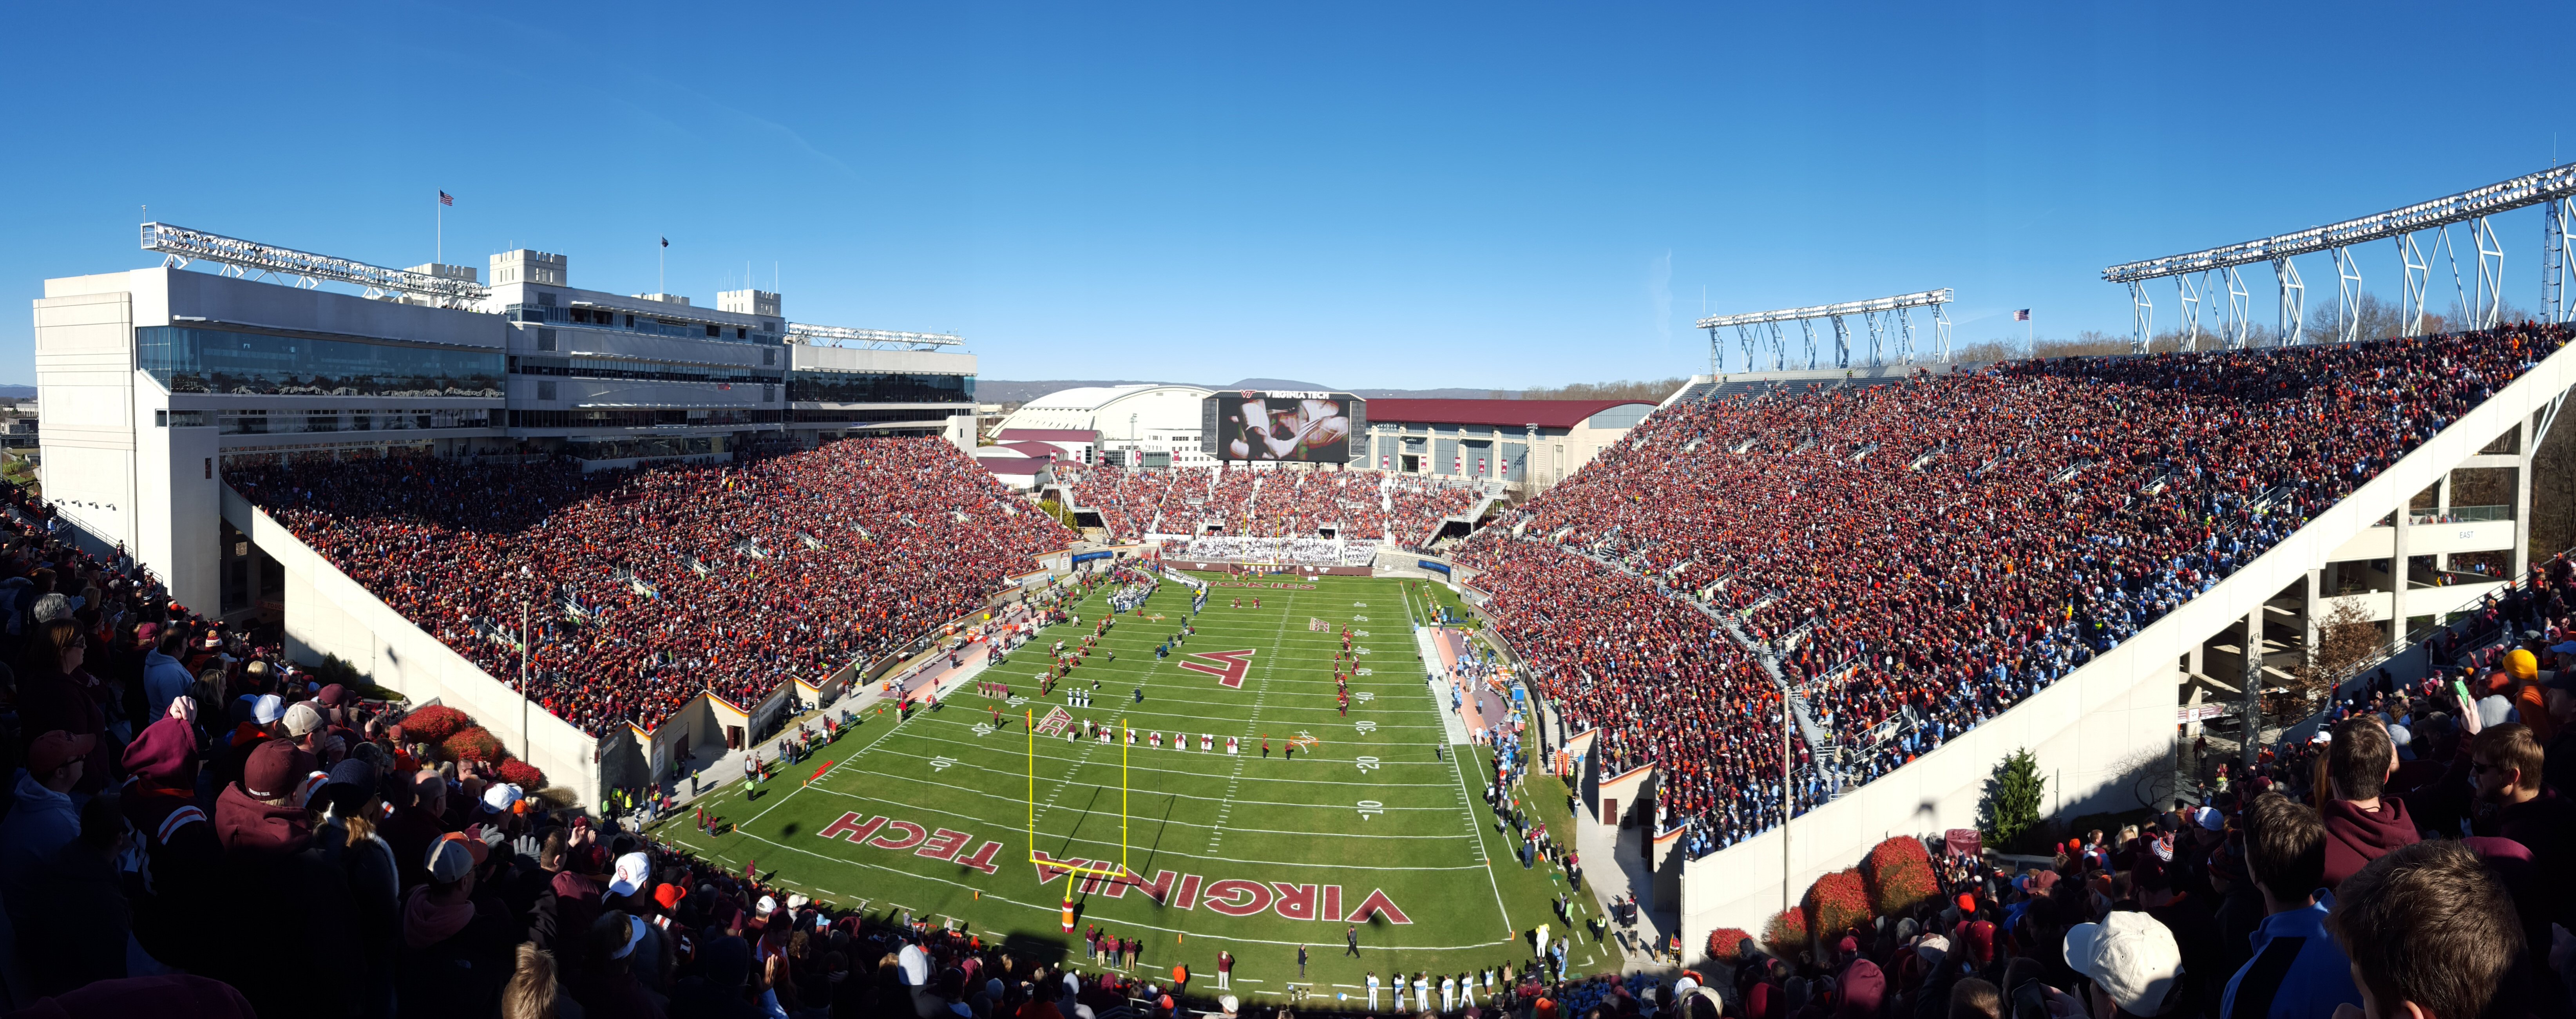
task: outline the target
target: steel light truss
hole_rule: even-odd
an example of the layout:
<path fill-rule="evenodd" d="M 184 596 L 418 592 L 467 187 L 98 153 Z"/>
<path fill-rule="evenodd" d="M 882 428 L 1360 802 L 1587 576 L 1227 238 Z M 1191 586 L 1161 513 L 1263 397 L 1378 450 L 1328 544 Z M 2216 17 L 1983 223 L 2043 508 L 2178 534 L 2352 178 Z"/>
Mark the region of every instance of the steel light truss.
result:
<path fill-rule="evenodd" d="M 414 298 L 441 308 L 476 308 L 487 298 L 488 290 L 475 281 L 379 266 L 152 222 L 141 225 L 141 249 L 165 254 L 164 265 L 176 268 L 201 260 L 220 264 L 222 275 L 288 278 L 301 288 L 313 288 L 326 281 L 361 286 L 366 297 L 398 296 Z"/>
<path fill-rule="evenodd" d="M 2571 271 L 2565 219 L 2576 215 L 2576 166 L 2560 166 L 2414 205 L 2305 230 L 2189 253 L 2114 265 L 2103 270 L 2104 281 L 2130 285 L 2136 331 L 2132 347 L 2142 351 L 2152 335 L 2152 308 L 2140 283 L 2157 278 L 2223 271 L 2230 290 L 2229 345 L 2242 347 L 2251 339 L 2239 309 L 2242 299 L 2241 267 L 2270 262 L 2279 285 L 2280 343 L 2303 343 L 2305 288 L 2293 258 L 2325 251 L 2334 257 L 2339 278 L 2337 340 L 2358 339 L 2361 271 L 2348 248 L 2384 238 L 2397 242 L 2402 264 L 2404 335 L 2420 335 L 2424 323 L 2423 306 L 2429 286 L 2431 248 L 2449 253 L 2460 303 L 2471 328 L 2494 328 L 2501 318 L 2505 252 L 2489 217 L 2531 205 L 2544 205 L 2543 315 L 2563 322 L 2576 313 L 2562 301 L 2563 284 Z M 2476 247 L 2476 289 L 2473 297 L 2460 274 L 2447 227 L 2466 222 Z M 2186 343 L 2196 344 L 2198 298 L 2215 290 L 2183 283 L 2185 312 L 2194 319 L 2186 331 Z M 2426 229 L 2443 231 L 2435 244 L 2420 245 L 2413 235 Z"/>
<path fill-rule="evenodd" d="M 811 345 L 887 350 L 899 349 L 926 350 L 938 347 L 963 345 L 964 341 L 958 335 L 920 333 L 828 326 L 791 322 L 786 325 L 787 342 Z"/>
<path fill-rule="evenodd" d="M 2576 246 L 2572 246 L 2568 234 L 2569 220 L 2576 217 L 2576 198 L 2564 198 L 2545 205 L 2542 274 L 2542 316 L 2545 321 L 2566 322 L 2571 311 L 2564 297 L 2571 272 L 2576 272 L 2576 266 L 2571 266 L 2571 254 L 2576 254 Z"/>
<path fill-rule="evenodd" d="M 1833 323 L 1834 367 L 1852 367 L 1852 337 L 1846 316 L 1861 316 L 1869 335 L 1868 365 L 1884 365 L 1889 341 L 1893 339 L 1899 363 L 1915 363 L 1910 309 L 1929 306 L 1933 311 L 1935 334 L 1933 357 L 1938 361 L 1948 360 L 1950 324 L 1943 307 L 1953 299 L 1953 289 L 1943 289 L 1854 302 L 1733 315 L 1712 316 L 1699 320 L 1695 326 L 1708 330 L 1713 352 L 1720 347 L 1719 328 L 1735 328 L 1746 355 L 1747 370 L 1759 370 L 1760 364 L 1754 353 L 1760 339 L 1756 327 L 1766 328 L 1771 335 L 1772 369 L 1788 368 L 1780 324 L 1797 322 L 1805 338 L 1806 368 L 1821 367 L 1814 322 L 1825 319 Z"/>
<path fill-rule="evenodd" d="M 2114 265 L 2102 271 L 2105 281 L 2119 283 L 2272 261 L 2482 218 L 2503 211 L 2576 196 L 2576 164 L 2526 175 L 2431 201 L 2307 230 L 2195 252 Z"/>

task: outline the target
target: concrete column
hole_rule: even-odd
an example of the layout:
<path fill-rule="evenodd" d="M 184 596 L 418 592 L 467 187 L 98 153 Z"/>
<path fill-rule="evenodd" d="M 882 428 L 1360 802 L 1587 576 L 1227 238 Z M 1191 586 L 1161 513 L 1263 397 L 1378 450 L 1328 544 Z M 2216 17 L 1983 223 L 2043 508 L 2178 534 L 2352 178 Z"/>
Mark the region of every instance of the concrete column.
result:
<path fill-rule="evenodd" d="M 2323 594 L 2323 569 L 2307 570 L 2305 578 L 2306 598 L 2303 612 L 2305 633 L 2304 644 L 2306 656 L 2313 659 L 2320 637 L 2318 622 Z"/>
<path fill-rule="evenodd" d="M 2241 748 L 2244 765 L 2251 766 L 2256 762 L 2257 751 L 2261 744 L 2262 719 L 2261 706 L 2262 624 L 2265 607 L 2258 603 L 2244 620 L 2245 636 L 2241 644 L 2243 665 L 2241 675 L 2245 737 Z"/>
<path fill-rule="evenodd" d="M 2532 508 L 2532 489 L 2530 481 L 2537 438 L 2533 433 L 2532 421 L 2526 419 L 2517 423 L 2517 465 L 2514 490 L 2515 538 L 2512 554 L 2512 572 L 2507 579 L 2518 582 L 2529 568 Z"/>
<path fill-rule="evenodd" d="M 2447 513 L 2451 505 L 2451 473 L 2446 471 L 2436 484 L 2436 505 L 2434 512 L 2438 515 Z M 2446 572 L 2450 569 L 2450 556 L 2447 552 L 2436 556 L 2436 570 Z"/>
<path fill-rule="evenodd" d="M 2409 585 L 2409 537 L 2411 529 L 2411 493 L 2409 499 L 2400 503 L 2393 516 L 2395 527 L 2390 572 L 2392 589 L 2391 598 L 2391 622 L 2389 630 L 2390 651 L 2401 649 L 2407 625 L 2405 608 L 2406 596 Z"/>

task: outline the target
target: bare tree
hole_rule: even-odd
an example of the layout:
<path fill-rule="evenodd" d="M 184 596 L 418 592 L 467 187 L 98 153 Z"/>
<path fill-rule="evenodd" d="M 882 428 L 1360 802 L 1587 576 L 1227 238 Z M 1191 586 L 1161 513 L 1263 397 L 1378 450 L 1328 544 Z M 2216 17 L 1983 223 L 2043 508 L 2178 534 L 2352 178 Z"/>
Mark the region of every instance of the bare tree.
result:
<path fill-rule="evenodd" d="M 2356 600 L 2339 600 L 2317 625 L 2318 643 L 2311 649 L 2306 662 L 2293 670 L 2291 687 L 2309 706 L 2331 696 L 2332 692 L 2381 655 L 2388 643 L 2381 627 Z"/>
<path fill-rule="evenodd" d="M 1536 400 L 1572 399 L 1596 400 L 1607 399 L 1660 401 L 1689 384 L 1689 379 L 1676 377 L 1658 380 L 1605 382 L 1601 383 L 1573 383 L 1554 388 L 1534 387 L 1521 391 L 1516 398 Z M 1515 398 L 1509 392 L 1495 391 L 1492 398 L 1501 399 Z"/>

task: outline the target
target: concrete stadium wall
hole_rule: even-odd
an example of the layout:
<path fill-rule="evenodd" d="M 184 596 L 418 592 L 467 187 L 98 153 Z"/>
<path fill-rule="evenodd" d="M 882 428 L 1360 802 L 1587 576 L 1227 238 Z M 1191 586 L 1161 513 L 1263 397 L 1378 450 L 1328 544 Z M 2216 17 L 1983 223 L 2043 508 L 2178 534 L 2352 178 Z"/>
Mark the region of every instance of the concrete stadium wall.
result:
<path fill-rule="evenodd" d="M 317 663 L 328 653 L 350 662 L 380 685 L 402 692 L 414 706 L 432 700 L 465 712 L 503 741 L 510 751 L 542 769 L 551 783 L 569 789 L 580 804 L 597 805 L 600 787 L 599 742 L 538 706 L 527 709 L 524 733 L 520 695 L 396 612 L 227 485 L 222 492 L 222 516 L 283 567 L 286 577 L 286 629 L 288 654 L 300 663 Z"/>
<path fill-rule="evenodd" d="M 1792 902 L 1821 875 L 1858 865 L 1872 845 L 1890 836 L 1975 826 L 1983 786 L 2006 755 L 2028 747 L 2048 781 L 2047 809 L 2061 815 L 2142 808 L 2136 780 L 2167 764 L 2175 732 L 2180 660 L 2194 645 L 2244 619 L 2262 603 L 2332 559 L 2336 551 L 2495 438 L 2530 418 L 2576 382 L 2576 345 L 2562 349 L 2226 580 L 2028 700 L 1899 769 L 1794 820 L 1786 837 L 1778 828 L 1684 865 L 1679 911 L 1686 952 L 1698 955 L 1712 929 L 1737 926 L 1759 936 L 1768 917 L 1782 908 L 1784 869 Z"/>

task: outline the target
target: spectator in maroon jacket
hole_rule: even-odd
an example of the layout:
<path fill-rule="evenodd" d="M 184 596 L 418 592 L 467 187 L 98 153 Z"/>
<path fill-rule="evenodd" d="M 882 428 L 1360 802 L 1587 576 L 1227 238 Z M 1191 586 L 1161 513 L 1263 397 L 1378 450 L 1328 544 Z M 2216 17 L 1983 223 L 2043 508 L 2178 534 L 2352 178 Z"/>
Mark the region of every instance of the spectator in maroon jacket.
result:
<path fill-rule="evenodd" d="M 2420 840 L 2419 834 L 2401 799 L 2381 796 L 2386 781 L 2396 768 L 2394 745 L 2381 722 L 2374 716 L 2357 716 L 2335 724 L 2327 759 L 2331 793 L 2322 810 L 2328 835 L 2325 880 L 2333 888 L 2374 859 Z"/>

